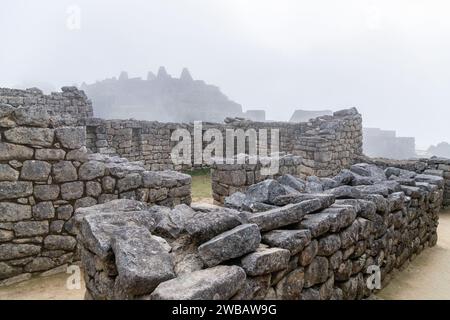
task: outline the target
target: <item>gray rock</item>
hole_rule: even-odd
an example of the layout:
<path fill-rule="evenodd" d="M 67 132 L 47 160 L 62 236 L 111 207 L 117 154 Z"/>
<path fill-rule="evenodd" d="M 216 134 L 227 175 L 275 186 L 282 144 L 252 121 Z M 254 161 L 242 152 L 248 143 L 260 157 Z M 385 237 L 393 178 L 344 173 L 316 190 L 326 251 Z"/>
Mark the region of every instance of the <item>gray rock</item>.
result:
<path fill-rule="evenodd" d="M 105 175 L 105 164 L 101 162 L 95 161 L 90 161 L 81 165 L 79 169 L 79 178 L 82 180 L 92 180 L 97 178 L 102 177 Z"/>
<path fill-rule="evenodd" d="M 0 164 L 0 181 L 17 181 L 19 176 L 19 172 L 11 167 L 10 165 L 6 164 Z"/>
<path fill-rule="evenodd" d="M 79 149 L 85 145 L 86 137 L 86 131 L 85 127 L 60 127 L 55 130 L 56 132 L 56 137 L 63 147 L 69 149 Z"/>
<path fill-rule="evenodd" d="M 127 175 L 123 178 L 118 180 L 117 185 L 117 189 L 121 192 L 122 192 L 138 188 L 142 185 L 142 178 L 140 174 L 138 173 L 132 173 Z"/>
<path fill-rule="evenodd" d="M 304 192 L 306 187 L 306 184 L 302 181 L 289 174 L 285 174 L 277 179 L 277 180 L 280 184 L 288 186 L 299 192 Z"/>
<path fill-rule="evenodd" d="M 240 209 L 242 206 L 246 198 L 245 194 L 244 194 L 241 192 L 236 192 L 231 195 L 227 197 L 225 197 L 224 204 L 224 206 L 229 208 L 236 209 Z"/>
<path fill-rule="evenodd" d="M 84 192 L 84 186 L 83 182 L 77 181 L 75 182 L 71 182 L 65 183 L 61 185 L 61 195 L 62 199 L 67 200 L 72 200 L 77 199 L 82 197 Z"/>
<path fill-rule="evenodd" d="M 14 118 L 17 124 L 21 126 L 46 127 L 50 124 L 50 117 L 46 109 L 40 106 L 28 106 L 24 107 L 15 108 L 14 113 Z"/>
<path fill-rule="evenodd" d="M 32 159 L 34 153 L 33 149 L 28 147 L 14 144 L 0 142 L 0 160 L 2 161 L 17 160 L 23 160 Z"/>
<path fill-rule="evenodd" d="M 74 210 L 72 205 L 68 204 L 69 205 L 64 205 L 57 208 L 56 211 L 56 212 L 58 219 L 66 220 L 70 219 Z"/>
<path fill-rule="evenodd" d="M 245 254 L 256 250 L 261 240 L 261 236 L 257 224 L 245 224 L 234 228 L 219 235 L 204 243 L 198 247 L 199 256 L 209 267 L 214 266 L 224 261 L 239 257 Z"/>
<path fill-rule="evenodd" d="M 359 236 L 360 226 L 358 220 L 355 220 L 350 226 L 340 231 L 341 247 L 343 249 L 347 249 L 353 245 L 359 240 Z"/>
<path fill-rule="evenodd" d="M 100 183 L 98 182 L 92 181 L 88 181 L 86 184 L 86 194 L 91 197 L 98 197 L 102 192 L 102 187 Z"/>
<path fill-rule="evenodd" d="M 298 222 L 307 214 L 311 213 L 320 209 L 321 205 L 320 201 L 316 199 L 312 200 L 308 200 L 298 203 L 286 205 L 286 206 L 279 208 L 260 213 L 257 213 L 249 216 L 249 222 L 257 224 L 262 231 L 267 231 Z"/>
<path fill-rule="evenodd" d="M 34 272 L 43 271 L 51 269 L 55 267 L 55 263 L 51 258 L 45 257 L 35 257 L 30 263 L 25 266 L 24 271 L 29 272 Z"/>
<path fill-rule="evenodd" d="M 55 164 L 54 163 L 52 168 L 54 180 L 57 183 L 75 181 L 78 179 L 77 171 L 75 167 L 73 165 L 71 161 L 59 161 L 59 162 Z"/>
<path fill-rule="evenodd" d="M 49 175 L 51 171 L 51 166 L 48 162 L 36 160 L 25 160 L 21 172 L 21 179 L 25 180 L 38 181 L 47 181 Z"/>
<path fill-rule="evenodd" d="M 60 191 L 60 187 L 57 185 L 35 185 L 34 188 L 34 195 L 37 199 L 45 201 L 50 200 L 56 200 L 58 197 Z"/>
<path fill-rule="evenodd" d="M 310 194 L 304 193 L 302 194 L 291 194 L 283 195 L 278 197 L 274 199 L 274 204 L 278 206 L 283 206 L 287 204 L 294 203 L 298 203 L 303 201 L 308 200 L 316 199 L 320 201 L 322 209 L 326 208 L 330 206 L 335 202 L 335 198 L 333 195 L 323 194 Z"/>
<path fill-rule="evenodd" d="M 49 225 L 48 221 L 22 221 L 14 224 L 14 231 L 16 236 L 19 237 L 30 237 L 48 234 L 49 230 Z"/>
<path fill-rule="evenodd" d="M 83 163 L 87 161 L 88 161 L 88 155 L 87 148 L 83 146 L 83 147 L 74 150 L 68 151 L 66 156 L 66 160 L 71 161 L 78 161 Z"/>
<path fill-rule="evenodd" d="M 441 177 L 432 175 L 420 174 L 416 176 L 414 178 L 416 182 L 425 182 L 436 185 L 440 187 L 442 187 L 444 184 L 444 179 Z"/>
<path fill-rule="evenodd" d="M 273 230 L 262 235 L 262 242 L 269 245 L 273 247 L 277 247 L 289 250 L 292 256 L 303 250 L 304 247 L 310 243 L 311 239 L 311 233 L 307 230 Z"/>
<path fill-rule="evenodd" d="M 0 260 L 5 260 L 18 259 L 22 258 L 36 255 L 40 253 L 41 247 L 36 245 L 26 244 L 14 244 L 9 243 L 5 244 L 0 244 Z"/>
<path fill-rule="evenodd" d="M 302 250 L 299 256 L 299 264 L 304 267 L 310 264 L 315 257 L 316 257 L 318 250 L 318 241 L 314 239 Z"/>
<path fill-rule="evenodd" d="M 223 300 L 231 298 L 243 285 L 246 278 L 245 272 L 242 268 L 235 266 L 217 266 L 212 268 L 192 272 L 162 283 L 154 291 L 149 298 L 156 300 Z"/>
<path fill-rule="evenodd" d="M 357 189 L 356 188 L 358 187 L 346 186 L 340 186 L 335 188 L 323 191 L 327 194 L 332 194 L 336 199 L 349 198 L 360 198 L 361 196 L 361 192 Z"/>
<path fill-rule="evenodd" d="M 254 277 L 247 277 L 244 284 L 240 290 L 232 297 L 232 300 L 261 300 L 265 298 L 268 292 L 270 287 L 270 283 L 271 275 L 267 273 L 267 275 L 258 276 Z"/>
<path fill-rule="evenodd" d="M 6 202 L 0 202 L 0 222 L 14 222 L 29 219 L 32 217 L 31 210 L 31 206 L 27 205 L 23 205 L 14 203 Z"/>
<path fill-rule="evenodd" d="M 15 236 L 13 231 L 0 229 L 0 243 L 3 242 L 7 242 L 13 239 L 14 239 Z"/>
<path fill-rule="evenodd" d="M 112 193 L 114 191 L 116 183 L 116 181 L 113 177 L 107 176 L 106 176 L 102 178 L 102 186 L 104 191 Z"/>
<path fill-rule="evenodd" d="M 328 278 L 328 272 L 329 266 L 328 259 L 324 257 L 316 256 L 313 260 L 305 269 L 304 278 L 304 287 L 307 288 L 311 287 L 316 284 L 324 283 Z"/>
<path fill-rule="evenodd" d="M 339 230 L 348 226 L 355 220 L 357 215 L 355 209 L 351 206 L 344 205 L 340 206 L 334 205 L 322 211 L 321 214 L 325 214 L 328 216 L 330 223 L 330 231 L 335 232 L 339 231 Z"/>
<path fill-rule="evenodd" d="M 0 280 L 1 280 L 13 277 L 21 273 L 22 272 L 22 268 L 18 267 L 13 267 L 3 262 L 0 262 Z M 1 281 L 0 284 L 3 284 L 3 281 Z"/>
<path fill-rule="evenodd" d="M 277 298 L 287 300 L 299 300 L 303 288 L 304 282 L 304 272 L 303 268 L 299 268 L 294 270 L 288 274 L 277 283 L 276 288 L 276 294 Z"/>
<path fill-rule="evenodd" d="M 123 297 L 137 296 L 150 293 L 162 282 L 166 281 L 175 277 L 174 266 L 171 256 L 159 242 L 150 233 L 147 229 L 140 227 L 126 227 L 118 229 L 112 237 L 111 246 L 114 253 L 118 275 L 116 279 L 115 288 L 116 296 Z"/>
<path fill-rule="evenodd" d="M 33 193 L 33 189 L 32 182 L 18 181 L 0 181 L 0 200 L 11 199 L 26 197 L 32 194 Z"/>
<path fill-rule="evenodd" d="M 58 160 L 63 160 L 66 154 L 65 150 L 59 149 L 36 149 L 35 156 L 36 160 L 49 160 L 53 161 Z"/>
<path fill-rule="evenodd" d="M 254 213 L 259 212 L 263 212 L 277 208 L 277 206 L 267 204 L 259 202 L 250 202 L 246 199 L 245 199 L 242 205 L 242 207 L 241 209 L 246 211 Z"/>
<path fill-rule="evenodd" d="M 247 274 L 251 276 L 256 276 L 265 274 L 281 270 L 287 268 L 291 254 L 288 250 L 277 248 L 261 248 L 254 252 L 249 254 L 241 259 L 241 265 Z"/>
<path fill-rule="evenodd" d="M 378 194 L 387 197 L 389 193 L 389 188 L 382 184 L 375 184 L 373 185 L 363 185 L 354 187 L 361 195 L 374 194 Z"/>
<path fill-rule="evenodd" d="M 246 192 L 246 198 L 251 202 L 260 202 L 269 204 L 273 204 L 274 199 L 279 196 L 287 193 L 280 183 L 273 179 L 269 179 L 253 185 L 248 188 Z"/>
<path fill-rule="evenodd" d="M 48 147 L 52 146 L 54 138 L 54 129 L 44 128 L 16 127 L 8 130 L 4 133 L 7 140 L 12 143 L 30 145 L 37 146 Z"/>
<path fill-rule="evenodd" d="M 323 234 L 327 233 L 330 228 L 331 224 L 333 220 L 328 214 L 324 213 L 318 213 L 316 214 L 312 214 L 306 215 L 302 221 L 297 225 L 301 229 L 307 229 L 310 233 L 313 238 L 315 238 Z"/>
<path fill-rule="evenodd" d="M 79 208 L 85 207 L 89 207 L 97 204 L 97 200 L 91 197 L 82 197 L 84 198 L 77 199 L 74 204 L 74 209 L 76 210 Z"/>
<path fill-rule="evenodd" d="M 169 208 L 161 208 L 158 213 L 160 214 L 155 228 L 155 232 L 166 237 L 171 238 L 176 238 L 180 234 L 186 230 L 186 226 L 188 223 L 196 214 L 194 210 L 188 206 L 184 204 L 175 206 L 172 210 Z"/>
<path fill-rule="evenodd" d="M 190 235 L 200 242 L 206 241 L 216 236 L 241 224 L 246 222 L 246 216 L 237 211 L 229 209 L 222 208 L 209 212 L 201 212 L 196 214 L 193 218 L 186 222 L 185 228 Z"/>
<path fill-rule="evenodd" d="M 48 235 L 44 240 L 44 246 L 46 249 L 53 250 L 60 250 L 71 251 L 75 249 L 77 242 L 75 238 L 71 236 L 55 235 Z"/>
<path fill-rule="evenodd" d="M 34 218 L 40 220 L 50 219 L 54 217 L 55 216 L 55 212 L 53 204 L 51 201 L 47 201 L 43 202 L 40 202 L 35 205 L 32 209 Z"/>
<path fill-rule="evenodd" d="M 323 237 L 318 240 L 318 252 L 317 254 L 321 256 L 329 256 L 331 255 L 341 248 L 341 241 L 339 235 L 333 234 L 329 234 L 331 235 L 325 236 Z"/>

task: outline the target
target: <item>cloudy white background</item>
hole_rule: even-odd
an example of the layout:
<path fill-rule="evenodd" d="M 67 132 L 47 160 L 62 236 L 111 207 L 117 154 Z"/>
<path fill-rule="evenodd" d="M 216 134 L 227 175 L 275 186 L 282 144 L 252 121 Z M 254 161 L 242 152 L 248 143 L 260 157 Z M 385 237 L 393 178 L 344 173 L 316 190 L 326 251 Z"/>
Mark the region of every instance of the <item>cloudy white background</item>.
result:
<path fill-rule="evenodd" d="M 242 104 L 244 108 L 265 108 L 269 119 L 288 120 L 295 108 L 313 109 L 357 107 L 364 116 L 364 126 L 398 130 L 399 135 L 416 137 L 419 149 L 444 140 L 450 141 L 450 2 L 443 0 L 354 0 L 318 0 L 312 1 L 288 0 L 74 0 L 0 0 L 0 86 L 24 86 L 35 83 L 51 84 L 56 87 L 94 81 L 118 75 L 120 71 L 127 70 L 130 76 L 145 76 L 148 70 L 156 71 L 163 64 L 172 75 L 178 76 L 184 66 L 189 68 L 193 77 L 217 85 L 233 100 Z M 67 28 L 67 20 L 72 6 L 81 10 L 80 29 Z"/>

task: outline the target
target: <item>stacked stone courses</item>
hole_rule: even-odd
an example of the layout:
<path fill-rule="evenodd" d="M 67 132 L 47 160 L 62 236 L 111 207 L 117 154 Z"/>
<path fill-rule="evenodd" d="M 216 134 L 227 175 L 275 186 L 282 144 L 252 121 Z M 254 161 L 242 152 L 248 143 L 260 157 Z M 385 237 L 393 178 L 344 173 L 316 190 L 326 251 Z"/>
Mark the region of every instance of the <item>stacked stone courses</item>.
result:
<path fill-rule="evenodd" d="M 0 112 L 0 284 L 6 284 L 29 278 L 34 274 L 57 268 L 78 259 L 76 249 L 76 240 L 72 230 L 71 218 L 75 209 L 110 201 L 116 199 L 134 199 L 148 203 L 169 206 L 191 203 L 191 176 L 172 171 L 149 172 L 138 162 L 131 162 L 123 158 L 88 153 L 86 147 L 86 131 L 84 126 L 75 126 L 79 119 L 74 119 L 68 110 L 73 109 L 79 111 L 89 105 L 83 93 L 73 88 L 63 88 L 63 93 L 50 96 L 42 96 L 39 92 L 31 91 L 2 90 L 2 94 L 9 94 L 1 97 Z M 63 106 L 67 112 L 59 110 L 57 114 L 48 111 Z"/>
<path fill-rule="evenodd" d="M 347 300 L 368 298 L 377 289 L 374 274 L 379 272 L 382 287 L 387 284 L 395 271 L 426 248 L 437 244 L 438 213 L 441 207 L 444 183 L 443 178 L 390 167 L 384 169 L 361 162 L 330 178 L 311 177 L 305 181 L 286 174 L 276 180 L 268 179 L 251 186 L 243 193 L 238 191 L 225 199 L 225 207 L 210 205 L 179 205 L 171 209 L 159 206 L 147 207 L 145 203 L 129 200 L 118 200 L 102 205 L 78 209 L 74 218 L 87 285 L 86 299 L 239 299 L 249 300 L 272 299 L 314 300 L 343 299 Z"/>

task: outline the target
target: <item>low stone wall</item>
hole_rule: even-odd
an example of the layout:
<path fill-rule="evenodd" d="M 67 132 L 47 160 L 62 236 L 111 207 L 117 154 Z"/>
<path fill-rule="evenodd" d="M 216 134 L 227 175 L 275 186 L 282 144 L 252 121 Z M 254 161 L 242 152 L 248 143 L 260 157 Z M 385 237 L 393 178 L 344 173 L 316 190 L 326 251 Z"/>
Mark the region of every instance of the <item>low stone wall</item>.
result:
<path fill-rule="evenodd" d="M 450 159 L 436 157 L 419 159 L 403 160 L 396 160 L 380 158 L 370 158 L 364 157 L 359 159 L 369 163 L 372 163 L 384 168 L 391 167 L 396 167 L 416 172 L 417 173 L 423 173 L 438 176 L 444 178 L 444 185 L 443 206 L 450 206 Z"/>
<path fill-rule="evenodd" d="M 428 247 L 436 244 L 437 238 L 438 213 L 441 206 L 444 182 L 442 178 L 394 168 L 383 169 L 367 164 L 358 164 L 332 178 L 310 178 L 307 182 L 286 174 L 278 180 L 266 180 L 250 187 L 245 194 L 237 192 L 224 201 L 229 208 L 214 206 L 178 206 L 172 209 L 155 206 L 148 208 L 140 202 L 124 203 L 120 200 L 78 211 L 75 217 L 87 288 L 86 299 L 357 299 L 367 298 L 377 287 L 377 277 L 384 285 L 388 282 L 393 271 Z"/>
<path fill-rule="evenodd" d="M 75 258 L 76 239 L 71 232 L 71 216 L 77 208 L 90 206 L 120 198 L 135 199 L 153 204 L 169 206 L 191 202 L 191 179 L 189 175 L 171 171 L 152 172 L 146 171 L 140 163 L 129 162 L 127 159 L 96 154 L 89 155 L 85 146 L 85 127 L 66 126 L 66 121 L 72 125 L 74 119 L 57 116 L 53 117 L 47 112 L 36 111 L 35 107 L 16 107 L 3 103 L 0 107 L 0 285 L 11 283 L 16 276 L 16 280 L 29 278 L 32 274 L 52 269 L 70 262 Z"/>
<path fill-rule="evenodd" d="M 329 176 L 354 163 L 354 159 L 362 155 L 362 119 L 356 108 L 336 112 L 331 116 L 324 116 L 313 119 L 307 122 L 296 123 L 282 122 L 257 122 L 239 119 L 228 119 L 227 123 L 202 123 L 202 133 L 211 128 L 218 130 L 222 133 L 225 143 L 226 130 L 241 130 L 245 131 L 267 129 L 269 145 L 271 130 L 279 129 L 279 151 L 286 153 L 300 156 L 304 159 L 301 169 L 301 173 L 307 175 Z M 169 169 L 178 170 L 204 166 L 209 164 L 196 164 L 174 165 L 171 158 L 171 151 L 178 142 L 171 141 L 171 134 L 178 129 L 185 129 L 191 133 L 191 140 L 194 141 L 194 127 L 192 123 L 161 123 L 154 121 L 122 120 L 107 120 L 95 118 L 87 118 L 83 123 L 87 128 L 87 147 L 94 152 L 119 155 L 132 161 L 142 160 L 147 169 L 156 170 L 164 170 Z M 206 146 L 209 142 L 203 141 L 201 145 Z M 249 149 L 244 152 L 249 154 Z"/>
<path fill-rule="evenodd" d="M 211 166 L 211 172 L 212 194 L 215 203 L 219 204 L 223 204 L 226 197 L 238 191 L 242 192 L 246 191 L 249 186 L 267 179 L 278 177 L 285 174 L 290 174 L 296 176 L 303 176 L 302 171 L 303 165 L 302 158 L 298 156 L 288 155 L 280 156 L 278 165 L 279 167 L 278 173 L 274 175 L 262 175 L 261 172 L 262 165 L 260 160 L 255 164 L 249 164 L 248 157 L 243 161 L 246 163 L 237 164 L 236 158 L 232 159 L 232 164 L 227 164 L 226 160 L 222 163 L 213 163 Z"/>

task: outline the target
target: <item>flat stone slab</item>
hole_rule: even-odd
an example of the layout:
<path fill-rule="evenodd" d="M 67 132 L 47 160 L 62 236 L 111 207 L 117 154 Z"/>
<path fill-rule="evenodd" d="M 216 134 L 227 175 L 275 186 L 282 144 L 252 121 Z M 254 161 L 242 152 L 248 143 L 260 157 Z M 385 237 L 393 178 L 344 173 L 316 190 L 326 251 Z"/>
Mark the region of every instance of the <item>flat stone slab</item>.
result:
<path fill-rule="evenodd" d="M 147 294 L 153 291 L 160 283 L 175 277 L 174 266 L 171 256 L 160 242 L 152 236 L 146 228 L 132 226 L 134 227 L 125 227 L 116 231 L 112 237 L 111 246 L 115 256 L 115 262 L 118 274 L 115 285 L 115 294 L 121 297 L 136 296 Z"/>
<path fill-rule="evenodd" d="M 297 225 L 302 229 L 306 229 L 310 231 L 312 237 L 317 237 L 329 231 L 331 223 L 333 223 L 335 219 L 331 217 L 326 213 L 318 213 L 314 214 L 306 215 L 302 221 Z"/>
<path fill-rule="evenodd" d="M 288 225 L 299 222 L 305 215 L 316 211 L 321 209 L 321 205 L 320 201 L 316 199 L 312 199 L 293 204 L 289 204 L 285 206 L 260 213 L 257 213 L 249 216 L 249 222 L 257 224 L 262 231 L 268 231 L 282 227 Z"/>
<path fill-rule="evenodd" d="M 249 254 L 241 259 L 241 265 L 248 275 L 252 276 L 256 276 L 265 274 L 281 270 L 287 268 L 291 254 L 289 250 L 278 248 L 265 248 L 263 249 L 259 249 L 255 252 Z"/>
<path fill-rule="evenodd" d="M 283 206 L 288 204 L 297 203 L 307 200 L 318 199 L 321 203 L 321 205 L 322 209 L 323 209 L 330 206 L 335 202 L 335 198 L 333 195 L 323 194 L 318 194 L 302 193 L 300 194 L 291 194 L 279 196 L 274 200 L 274 204 L 278 206 Z"/>
<path fill-rule="evenodd" d="M 233 209 L 223 208 L 211 211 L 198 213 L 191 219 L 184 224 L 185 228 L 189 235 L 190 235 L 200 242 L 206 241 L 216 236 L 241 224 L 246 222 L 246 215 Z"/>
<path fill-rule="evenodd" d="M 225 300 L 231 298 L 243 285 L 246 278 L 245 270 L 237 266 L 217 266 L 212 268 L 192 272 L 162 283 L 154 291 L 148 298 L 154 300 Z"/>
<path fill-rule="evenodd" d="M 262 242 L 268 245 L 273 247 L 277 247 L 289 250 L 292 256 L 301 251 L 304 247 L 310 243 L 311 239 L 311 234 L 309 230 L 273 230 L 269 232 L 262 235 Z"/>
<path fill-rule="evenodd" d="M 245 224 L 234 228 L 219 235 L 204 243 L 198 247 L 199 256 L 204 261 L 207 266 L 214 266 L 224 261 L 242 256 L 245 254 L 256 250 L 261 240 L 260 230 L 256 224 Z"/>

